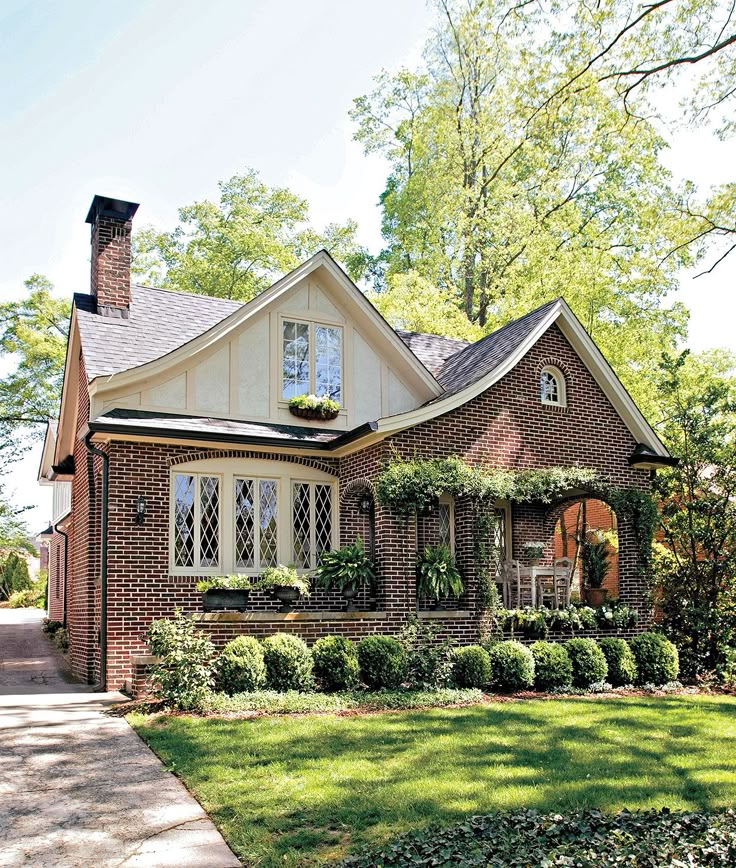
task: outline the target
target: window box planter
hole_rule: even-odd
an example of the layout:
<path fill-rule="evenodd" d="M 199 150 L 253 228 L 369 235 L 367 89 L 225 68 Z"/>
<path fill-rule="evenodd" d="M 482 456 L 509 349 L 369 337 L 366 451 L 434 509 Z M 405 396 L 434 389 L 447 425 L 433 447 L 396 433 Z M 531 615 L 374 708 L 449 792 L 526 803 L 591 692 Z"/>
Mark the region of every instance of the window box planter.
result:
<path fill-rule="evenodd" d="M 328 421 L 336 419 L 339 414 L 339 409 L 333 410 L 305 407 L 291 406 L 290 404 L 289 409 L 292 415 L 309 420 Z"/>
<path fill-rule="evenodd" d="M 203 604 L 205 612 L 233 610 L 236 611 L 245 611 L 248 605 L 250 590 L 246 589 L 216 588 L 212 588 L 203 593 Z"/>

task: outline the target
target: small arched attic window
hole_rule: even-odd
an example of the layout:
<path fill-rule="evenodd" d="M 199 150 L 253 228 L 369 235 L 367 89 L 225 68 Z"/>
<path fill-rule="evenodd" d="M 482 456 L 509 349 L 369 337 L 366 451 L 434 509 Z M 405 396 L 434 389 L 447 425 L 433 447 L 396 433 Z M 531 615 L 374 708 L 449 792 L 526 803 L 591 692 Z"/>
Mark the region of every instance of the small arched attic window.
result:
<path fill-rule="evenodd" d="M 551 366 L 545 366 L 540 373 L 540 400 L 543 405 L 562 407 L 566 407 L 566 388 L 564 375 L 557 367 Z"/>

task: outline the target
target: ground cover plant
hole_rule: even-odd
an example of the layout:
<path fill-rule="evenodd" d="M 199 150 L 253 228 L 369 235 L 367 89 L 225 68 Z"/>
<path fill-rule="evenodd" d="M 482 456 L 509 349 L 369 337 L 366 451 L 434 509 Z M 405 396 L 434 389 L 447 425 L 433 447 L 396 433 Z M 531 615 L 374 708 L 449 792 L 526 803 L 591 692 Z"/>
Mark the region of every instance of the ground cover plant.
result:
<path fill-rule="evenodd" d="M 532 809 L 547 813 L 592 809 L 613 813 L 625 808 L 709 811 L 730 807 L 736 799 L 736 697 L 709 695 L 548 699 L 542 702 L 502 702 L 458 708 L 348 716 L 332 715 L 243 719 L 132 714 L 128 720 L 196 795 L 246 865 L 292 866 L 316 864 L 381 845 L 399 835 L 437 823 L 444 826 L 462 822 L 471 814 Z"/>

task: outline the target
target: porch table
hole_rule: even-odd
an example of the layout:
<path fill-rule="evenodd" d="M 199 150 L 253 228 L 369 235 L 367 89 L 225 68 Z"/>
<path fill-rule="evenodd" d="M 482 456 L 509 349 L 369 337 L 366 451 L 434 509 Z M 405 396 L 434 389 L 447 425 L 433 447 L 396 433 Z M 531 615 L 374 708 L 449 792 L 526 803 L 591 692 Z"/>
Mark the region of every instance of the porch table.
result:
<path fill-rule="evenodd" d="M 542 564 L 530 566 L 519 566 L 519 573 L 520 579 L 526 579 L 529 584 L 531 592 L 531 604 L 532 608 L 536 608 L 537 604 L 538 591 L 541 587 L 541 582 L 546 579 L 550 581 L 554 588 L 555 578 L 555 568 L 553 564 Z M 558 566 L 557 573 L 557 579 L 565 576 Z M 556 607 L 560 605 L 557 597 L 557 589 L 555 586 Z"/>

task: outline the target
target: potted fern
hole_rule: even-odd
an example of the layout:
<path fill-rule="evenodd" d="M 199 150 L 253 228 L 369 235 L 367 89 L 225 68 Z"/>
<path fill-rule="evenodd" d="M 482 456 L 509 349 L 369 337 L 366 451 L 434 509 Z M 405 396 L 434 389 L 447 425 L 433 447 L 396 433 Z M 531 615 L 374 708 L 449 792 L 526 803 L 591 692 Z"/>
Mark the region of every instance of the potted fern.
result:
<path fill-rule="evenodd" d="M 464 585 L 452 554 L 448 546 L 443 544 L 435 547 L 427 546 L 417 562 L 417 586 L 418 596 L 432 599 L 435 608 L 444 600 L 450 597 L 459 598 L 464 589 Z"/>
<path fill-rule="evenodd" d="M 311 592 L 308 575 L 300 575 L 293 566 L 279 564 L 278 566 L 266 568 L 258 580 L 251 586 L 255 589 L 271 591 L 274 597 L 282 603 L 280 611 L 284 613 L 292 611 L 294 603 L 301 597 L 308 599 Z"/>
<path fill-rule="evenodd" d="M 347 610 L 351 611 L 353 607 L 353 600 L 359 590 L 366 586 L 373 586 L 376 578 L 374 564 L 365 552 L 362 539 L 358 536 L 354 543 L 332 551 L 322 552 L 320 565 L 315 575 L 317 585 L 327 590 L 336 589 L 341 591 L 347 602 Z"/>
<path fill-rule="evenodd" d="M 222 611 L 227 610 L 244 611 L 247 607 L 251 586 L 250 577 L 246 575 L 232 574 L 227 576 L 221 576 L 200 580 L 196 585 L 197 590 L 203 595 L 203 603 L 204 611 Z"/>

